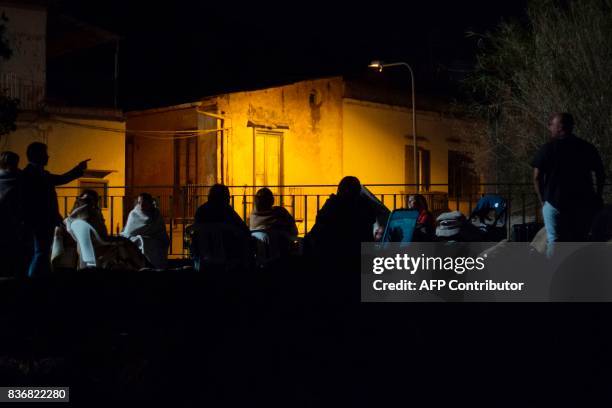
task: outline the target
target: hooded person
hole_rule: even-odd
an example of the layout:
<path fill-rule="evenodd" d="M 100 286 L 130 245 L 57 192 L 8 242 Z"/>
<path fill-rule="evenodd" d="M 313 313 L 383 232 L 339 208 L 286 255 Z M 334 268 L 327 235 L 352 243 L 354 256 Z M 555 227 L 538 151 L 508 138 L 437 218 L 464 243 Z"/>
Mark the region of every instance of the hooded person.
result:
<path fill-rule="evenodd" d="M 348 176 L 342 179 L 338 186 L 337 194 L 332 194 L 317 214 L 315 225 L 307 236 L 307 244 L 309 249 L 320 255 L 330 251 L 339 253 L 343 255 L 360 253 L 360 242 L 372 242 L 374 238 L 373 227 L 376 221 L 376 210 L 370 202 L 361 193 L 361 183 L 356 177 Z"/>
<path fill-rule="evenodd" d="M 130 211 L 128 218 L 121 235 L 136 243 L 146 257 L 155 268 L 165 268 L 167 264 L 167 250 L 170 242 L 163 217 L 156 205 L 152 196 L 147 193 L 141 193 L 138 197 L 134 209 Z"/>
<path fill-rule="evenodd" d="M 103 240 L 108 240 L 108 234 L 103 215 L 99 206 L 99 195 L 95 190 L 85 189 L 81 193 L 76 199 L 73 208 L 68 216 L 64 220 L 65 229 L 61 227 L 56 227 L 55 231 L 51 257 L 51 262 L 54 270 L 64 268 L 75 268 L 79 266 L 77 244 L 76 240 L 71 229 L 72 223 L 76 220 L 81 220 L 87 222 Z"/>
<path fill-rule="evenodd" d="M 86 222 L 97 236 L 91 240 L 97 268 L 117 270 L 139 270 L 147 266 L 147 258 L 142 250 L 143 237 L 139 235 L 133 237 L 125 236 L 117 237 L 109 236 L 105 221 L 99 206 L 99 195 L 95 190 L 85 189 L 77 198 L 73 208 L 69 215 L 64 221 L 67 234 L 63 234 L 63 229 L 57 228 L 53 249 L 52 264 L 54 268 L 86 268 L 90 266 L 77 254 L 75 262 L 74 255 L 82 250 L 79 241 L 79 233 L 73 227 L 77 221 Z M 137 231 L 136 223 L 133 215 L 129 222 L 131 231 Z M 165 245 L 162 249 L 161 257 L 165 260 Z M 141 228 L 142 233 L 147 232 Z M 146 225 L 146 220 L 141 223 Z"/>
<path fill-rule="evenodd" d="M 373 228 L 373 235 L 374 241 L 379 241 L 383 238 L 384 231 L 391 213 L 387 207 L 370 191 L 366 187 L 362 185 L 361 188 L 361 196 L 367 200 L 374 211 L 376 215 L 375 218 L 375 222 Z"/>
<path fill-rule="evenodd" d="M 108 238 L 108 233 L 104 217 L 103 217 L 102 212 L 99 206 L 99 195 L 95 190 L 87 189 L 82 191 L 81 195 L 76 200 L 73 208 L 69 216 L 64 222 L 68 224 L 71 220 L 78 219 L 86 221 L 95 229 L 102 238 Z"/>
<path fill-rule="evenodd" d="M 227 186 L 220 184 L 215 184 L 210 188 L 207 201 L 196 210 L 194 217 L 194 224 L 190 227 L 191 243 L 190 248 L 194 263 L 195 269 L 199 271 L 205 266 L 236 268 L 248 268 L 250 257 L 250 247 L 251 233 L 246 224 L 234 210 L 230 204 L 230 192 Z"/>
<path fill-rule="evenodd" d="M 248 235 L 250 235 L 249 229 L 245 223 L 230 205 L 230 193 L 227 186 L 220 184 L 215 184 L 210 188 L 208 196 L 208 201 L 199 207 L 196 211 L 194 218 L 195 224 L 216 223 L 231 224 Z"/>

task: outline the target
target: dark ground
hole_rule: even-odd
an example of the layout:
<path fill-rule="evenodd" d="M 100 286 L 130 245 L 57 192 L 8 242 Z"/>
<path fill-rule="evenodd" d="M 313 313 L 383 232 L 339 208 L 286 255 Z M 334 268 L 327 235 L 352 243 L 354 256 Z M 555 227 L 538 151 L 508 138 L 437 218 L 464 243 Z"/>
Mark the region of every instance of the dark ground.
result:
<path fill-rule="evenodd" d="M 52 279 L 26 282 L 4 281 L 0 286 L 1 317 L 0 324 L 0 385 L 70 386 L 73 406 L 148 406 L 154 403 L 169 406 L 338 406 L 342 407 L 369 406 L 485 406 L 490 407 L 611 406 L 612 345 L 609 327 L 610 304 L 361 304 L 356 293 L 358 274 L 353 278 L 340 269 L 326 271 L 314 265 L 290 261 L 271 270 L 247 273 L 211 271 L 198 274 L 189 271 L 149 272 L 86 271 L 63 273 Z"/>

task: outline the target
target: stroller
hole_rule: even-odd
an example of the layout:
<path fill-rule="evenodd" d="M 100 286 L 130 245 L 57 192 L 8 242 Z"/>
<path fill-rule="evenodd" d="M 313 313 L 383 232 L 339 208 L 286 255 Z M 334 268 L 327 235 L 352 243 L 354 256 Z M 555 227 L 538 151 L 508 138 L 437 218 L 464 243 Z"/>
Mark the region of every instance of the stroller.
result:
<path fill-rule="evenodd" d="M 472 222 L 475 218 L 480 224 L 478 227 L 482 234 L 482 241 L 500 241 L 506 237 L 506 225 L 508 221 L 507 200 L 499 195 L 491 194 L 480 198 L 470 216 L 469 221 Z"/>
<path fill-rule="evenodd" d="M 507 200 L 497 195 L 486 195 L 480 199 L 471 213 L 468 219 L 459 211 L 446 212 L 441 214 L 437 217 L 437 224 L 436 235 L 438 240 L 445 241 L 476 242 L 496 242 L 500 241 L 506 237 L 506 225 L 508 221 L 507 212 Z"/>
<path fill-rule="evenodd" d="M 436 220 L 437 225 L 436 230 L 436 237 L 437 241 L 456 242 L 478 242 L 482 241 L 482 232 L 470 222 L 466 218 L 460 211 L 449 211 L 439 215 Z"/>

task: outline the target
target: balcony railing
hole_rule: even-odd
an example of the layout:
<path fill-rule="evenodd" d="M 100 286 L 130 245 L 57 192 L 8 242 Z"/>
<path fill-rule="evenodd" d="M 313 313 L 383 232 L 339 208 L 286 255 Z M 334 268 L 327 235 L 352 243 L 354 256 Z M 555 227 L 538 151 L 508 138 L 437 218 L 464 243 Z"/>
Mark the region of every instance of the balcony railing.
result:
<path fill-rule="evenodd" d="M 19 77 L 14 73 L 0 73 L 0 91 L 6 96 L 19 99 L 19 109 L 24 110 L 37 110 L 45 99 L 45 84 L 31 80 L 29 80 Z"/>
<path fill-rule="evenodd" d="M 170 255 L 177 256 L 186 256 L 187 250 L 183 245 L 183 237 L 186 226 L 192 223 L 196 209 L 206 201 L 210 186 L 133 186 L 107 187 L 106 206 L 103 211 L 109 230 L 115 233 L 120 232 L 129 212 L 133 207 L 138 194 L 148 191 L 156 200 L 159 208 L 165 219 L 171 238 Z M 479 189 L 481 193 L 458 197 L 450 197 L 447 192 L 448 184 L 432 184 L 430 192 L 420 192 L 427 200 L 430 210 L 436 215 L 442 212 L 458 210 L 469 216 L 479 199 L 486 194 L 496 193 L 508 200 L 508 212 L 507 233 L 510 237 L 513 224 L 531 222 L 541 222 L 541 209 L 531 184 L 481 184 Z M 314 224 L 318 212 L 329 196 L 337 190 L 337 185 L 288 185 L 271 187 L 276 192 L 274 204 L 283 206 L 294 216 L 301 236 L 308 232 Z M 407 207 L 407 197 L 415 192 L 414 185 L 387 184 L 365 185 L 390 210 Z M 245 186 L 230 186 L 230 204 L 243 220 L 247 221 L 254 207 L 254 194 L 261 187 Z M 77 187 L 58 187 L 58 195 L 60 211 L 65 217 L 69 213 L 79 192 Z M 612 185 L 606 185 L 606 202 L 612 201 Z"/>

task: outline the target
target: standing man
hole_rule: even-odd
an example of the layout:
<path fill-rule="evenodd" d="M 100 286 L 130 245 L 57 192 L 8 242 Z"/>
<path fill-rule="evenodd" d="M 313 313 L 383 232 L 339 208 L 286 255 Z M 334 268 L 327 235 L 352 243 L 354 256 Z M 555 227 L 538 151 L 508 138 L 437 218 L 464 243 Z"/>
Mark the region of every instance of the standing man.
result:
<path fill-rule="evenodd" d="M 573 134 L 574 120 L 570 113 L 554 113 L 550 118 L 548 127 L 552 139 L 540 148 L 531 164 L 534 169 L 534 187 L 542 205 L 543 216 L 547 233 L 547 254 L 550 258 L 554 252 L 554 243 L 561 241 L 583 241 L 587 238 L 595 212 L 601 207 L 605 175 L 603 163 L 597 149 L 591 144 Z M 596 188 L 594 191 L 592 172 L 596 177 Z"/>
<path fill-rule="evenodd" d="M 41 276 L 50 273 L 50 258 L 54 229 L 62 224 L 62 218 L 59 212 L 55 186 L 68 183 L 82 176 L 84 171 L 87 167 L 87 160 L 81 162 L 70 171 L 62 175 L 54 175 L 44 169 L 48 162 L 49 158 L 46 144 L 35 142 L 29 145 L 26 152 L 29 163 L 23 171 L 25 221 L 33 240 L 34 249 L 28 272 L 29 277 Z"/>

